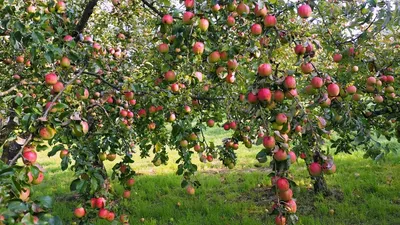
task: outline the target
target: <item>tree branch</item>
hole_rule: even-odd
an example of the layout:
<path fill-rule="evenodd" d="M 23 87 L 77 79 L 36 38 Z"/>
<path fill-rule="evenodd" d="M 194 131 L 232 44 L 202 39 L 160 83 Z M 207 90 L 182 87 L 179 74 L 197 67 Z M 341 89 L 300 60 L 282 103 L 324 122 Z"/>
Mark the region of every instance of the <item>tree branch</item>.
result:
<path fill-rule="evenodd" d="M 8 164 L 9 165 L 14 165 L 15 161 L 18 159 L 22 152 L 25 146 L 29 143 L 32 138 L 32 134 L 31 133 L 27 139 L 26 139 L 24 143 L 21 147 L 20 151 L 18 153 Z"/>
<path fill-rule="evenodd" d="M 116 86 L 112 84 L 107 81 L 101 76 L 95 73 L 89 72 L 81 72 L 84 74 L 90 75 L 98 78 L 108 85 L 114 89 L 118 91 L 120 91 L 119 87 Z"/>
<path fill-rule="evenodd" d="M 0 97 L 2 97 L 6 95 L 7 95 L 13 91 L 17 89 L 17 85 L 14 86 L 7 90 L 2 92 L 0 92 Z"/>
<path fill-rule="evenodd" d="M 76 34 L 75 41 L 79 41 L 79 34 L 81 34 L 87 23 L 90 17 L 93 12 L 94 7 L 97 5 L 98 0 L 92 0 L 90 1 L 89 1 L 85 8 L 81 18 L 75 30 L 76 32 Z"/>
<path fill-rule="evenodd" d="M 162 17 L 165 15 L 162 13 L 157 9 L 152 5 L 154 4 L 151 4 L 145 0 L 142 0 L 142 3 L 152 10 L 154 12 L 160 16 L 161 17 Z"/>

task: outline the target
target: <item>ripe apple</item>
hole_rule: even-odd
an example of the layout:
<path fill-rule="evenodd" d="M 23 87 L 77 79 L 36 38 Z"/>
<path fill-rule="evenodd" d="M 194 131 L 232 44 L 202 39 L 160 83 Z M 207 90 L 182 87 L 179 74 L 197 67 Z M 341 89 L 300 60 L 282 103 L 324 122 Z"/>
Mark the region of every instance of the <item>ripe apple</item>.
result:
<path fill-rule="evenodd" d="M 255 35 L 260 35 L 262 32 L 262 28 L 260 24 L 253 24 L 251 27 L 251 34 L 257 36 Z"/>
<path fill-rule="evenodd" d="M 306 52 L 306 48 L 301 44 L 299 44 L 295 46 L 294 50 L 297 55 L 302 55 Z"/>
<path fill-rule="evenodd" d="M 296 88 L 296 81 L 294 76 L 287 76 L 284 81 L 284 86 L 288 89 L 292 89 Z"/>
<path fill-rule="evenodd" d="M 184 148 L 186 148 L 188 145 L 188 141 L 184 139 L 180 141 L 180 146 Z"/>
<path fill-rule="evenodd" d="M 230 129 L 235 130 L 237 129 L 237 125 L 236 121 L 231 121 L 229 124 Z"/>
<path fill-rule="evenodd" d="M 19 63 L 24 63 L 24 56 L 17 56 L 16 58 L 16 62 Z"/>
<path fill-rule="evenodd" d="M 176 77 L 175 72 L 173 71 L 167 71 L 164 75 L 164 79 L 170 82 L 175 81 Z"/>
<path fill-rule="evenodd" d="M 277 216 L 276 216 L 275 220 L 275 224 L 278 225 L 286 225 L 286 218 L 284 216 L 280 215 L 279 215 Z"/>
<path fill-rule="evenodd" d="M 235 18 L 231 16 L 228 16 L 227 21 L 227 25 L 230 26 L 230 27 L 235 25 Z"/>
<path fill-rule="evenodd" d="M 340 89 L 338 85 L 334 83 L 332 83 L 328 85 L 327 90 L 329 96 L 334 97 L 339 95 L 340 91 Z"/>
<path fill-rule="evenodd" d="M 56 9 L 58 13 L 64 13 L 66 9 L 66 4 L 62 1 L 58 1 L 56 4 L 55 9 Z"/>
<path fill-rule="evenodd" d="M 158 46 L 158 51 L 161 53 L 168 53 L 169 51 L 169 45 L 165 43 L 163 43 Z"/>
<path fill-rule="evenodd" d="M 290 201 L 292 199 L 293 195 L 293 193 L 291 189 L 290 188 L 286 191 L 280 191 L 278 195 L 279 195 L 280 200 L 286 201 Z"/>
<path fill-rule="evenodd" d="M 235 82 L 236 78 L 235 77 L 232 73 L 229 73 L 225 78 L 225 80 L 226 82 L 231 84 Z"/>
<path fill-rule="evenodd" d="M 265 5 L 264 6 L 263 8 L 259 9 L 258 4 L 256 4 L 255 6 L 254 13 L 257 15 L 255 16 L 261 17 L 265 17 L 267 15 L 268 11 Z"/>
<path fill-rule="evenodd" d="M 368 85 L 372 85 L 376 84 L 376 78 L 374 77 L 368 77 L 367 79 L 367 83 Z"/>
<path fill-rule="evenodd" d="M 98 216 L 103 219 L 106 219 L 108 217 L 109 211 L 107 209 L 101 208 L 98 213 Z"/>
<path fill-rule="evenodd" d="M 287 159 L 287 154 L 285 150 L 281 149 L 278 150 L 278 151 L 274 153 L 274 156 L 273 156 L 276 161 L 283 161 Z"/>
<path fill-rule="evenodd" d="M 228 61 L 227 64 L 228 69 L 233 71 L 237 69 L 238 65 L 238 61 L 237 63 L 236 59 L 232 59 Z"/>
<path fill-rule="evenodd" d="M 208 61 L 211 63 L 215 63 L 219 61 L 220 61 L 220 53 L 217 51 L 212 52 L 210 55 L 209 54 Z"/>
<path fill-rule="evenodd" d="M 132 193 L 128 190 L 125 190 L 123 193 L 123 198 L 129 198 L 131 194 Z"/>
<path fill-rule="evenodd" d="M 162 21 L 163 24 L 171 25 L 173 22 L 173 17 L 171 15 L 167 14 L 163 16 Z"/>
<path fill-rule="evenodd" d="M 302 18 L 307 18 L 311 16 L 312 12 L 312 11 L 311 7 L 307 4 L 302 4 L 304 5 L 299 6 L 298 11 L 298 15 Z"/>
<path fill-rule="evenodd" d="M 202 149 L 200 145 L 199 144 L 195 144 L 197 145 L 193 145 L 195 146 L 193 147 L 196 152 L 202 152 Z"/>
<path fill-rule="evenodd" d="M 44 179 L 44 175 L 43 172 L 40 171 L 38 174 L 38 177 L 32 181 L 32 184 L 37 185 L 41 183 L 42 183 L 43 179 Z"/>
<path fill-rule="evenodd" d="M 109 212 L 106 218 L 107 221 L 112 222 L 115 218 L 115 213 L 113 212 Z"/>
<path fill-rule="evenodd" d="M 192 195 L 196 194 L 195 193 L 195 188 L 190 185 L 186 188 L 187 194 Z"/>
<path fill-rule="evenodd" d="M 58 81 L 57 83 L 52 86 L 52 90 L 56 93 L 57 93 L 61 92 L 64 88 L 64 86 L 62 82 Z"/>
<path fill-rule="evenodd" d="M 69 68 L 71 64 L 69 59 L 66 57 L 62 57 L 62 58 L 60 63 L 61 67 L 65 68 Z"/>
<path fill-rule="evenodd" d="M 42 139 L 47 140 L 49 140 L 53 138 L 55 134 L 55 132 L 52 128 L 44 127 L 39 130 L 39 135 Z"/>
<path fill-rule="evenodd" d="M 378 95 L 377 94 L 374 98 L 374 101 L 377 103 L 382 103 L 384 100 L 382 96 Z"/>
<path fill-rule="evenodd" d="M 310 164 L 308 168 L 310 175 L 316 177 L 316 176 L 320 176 L 322 172 L 322 169 L 320 164 L 315 162 L 314 162 Z"/>
<path fill-rule="evenodd" d="M 210 119 L 207 121 L 207 126 L 209 127 L 213 127 L 215 123 L 214 120 Z"/>
<path fill-rule="evenodd" d="M 69 152 L 68 150 L 64 149 L 65 150 L 61 150 L 60 153 L 60 158 L 62 159 L 67 156 L 68 156 Z"/>
<path fill-rule="evenodd" d="M 116 154 L 108 154 L 107 156 L 107 160 L 112 161 L 114 161 L 116 158 Z"/>
<path fill-rule="evenodd" d="M 275 143 L 276 145 L 275 138 L 272 136 L 264 136 L 263 139 L 263 146 L 268 149 L 272 149 L 275 148 Z"/>
<path fill-rule="evenodd" d="M 335 53 L 333 56 L 333 61 L 337 63 L 341 61 L 342 59 L 342 55 L 338 53 Z"/>
<path fill-rule="evenodd" d="M 85 216 L 86 213 L 84 208 L 82 207 L 78 207 L 80 208 L 76 208 L 74 211 L 74 215 L 78 218 L 81 218 Z"/>
<path fill-rule="evenodd" d="M 316 89 L 321 88 L 324 84 L 324 80 L 322 78 L 318 77 L 313 77 L 311 81 L 311 86 Z"/>
<path fill-rule="evenodd" d="M 221 6 L 219 4 L 215 4 L 214 6 L 213 4 L 212 11 L 212 12 L 216 13 L 217 12 L 220 10 Z"/>
<path fill-rule="evenodd" d="M 34 151 L 26 151 L 28 152 L 23 152 L 23 157 L 25 161 L 30 163 L 32 164 L 36 162 L 37 158 L 37 153 Z"/>
<path fill-rule="evenodd" d="M 301 71 L 306 74 L 308 74 L 312 72 L 313 70 L 313 65 L 310 63 L 304 63 L 302 64 L 301 65 Z"/>
<path fill-rule="evenodd" d="M 186 8 L 190 9 L 194 7 L 195 1 L 196 0 L 185 0 L 185 2 L 184 3 Z"/>
<path fill-rule="evenodd" d="M 193 45 L 192 50 L 194 54 L 199 55 L 203 54 L 204 50 L 204 44 L 201 42 L 197 42 Z"/>
<path fill-rule="evenodd" d="M 261 64 L 258 68 L 258 74 L 263 77 L 266 76 L 268 76 L 272 74 L 272 68 L 270 64 L 264 63 L 265 64 Z"/>
<path fill-rule="evenodd" d="M 189 11 L 185 11 L 187 12 L 183 13 L 183 15 L 182 19 L 183 23 L 188 25 L 193 23 L 192 19 L 195 15 L 193 14 L 195 13 L 193 13 Z"/>
<path fill-rule="evenodd" d="M 285 97 L 284 93 L 282 92 L 284 91 L 279 90 L 275 90 L 273 96 L 274 101 L 279 102 L 283 102 L 283 101 Z"/>
<path fill-rule="evenodd" d="M 236 11 L 239 15 L 245 15 L 249 14 L 250 10 L 248 5 L 247 5 L 242 2 L 237 6 Z"/>
<path fill-rule="evenodd" d="M 296 162 L 297 158 L 296 154 L 292 151 L 289 152 L 290 160 L 292 164 Z"/>
<path fill-rule="evenodd" d="M 333 164 L 329 167 L 327 163 L 324 163 L 323 167 L 322 165 L 323 171 L 324 173 L 328 175 L 334 174 L 336 171 L 336 166 L 337 165 Z"/>
<path fill-rule="evenodd" d="M 290 188 L 288 180 L 285 178 L 279 178 L 276 182 L 276 186 L 279 191 L 286 191 Z"/>
<path fill-rule="evenodd" d="M 279 124 L 283 124 L 287 123 L 287 117 L 284 113 L 280 113 L 278 114 L 277 114 L 276 118 L 276 122 Z"/>
<path fill-rule="evenodd" d="M 201 20 L 200 18 L 199 25 L 200 30 L 204 32 L 208 30 L 209 25 L 209 21 L 207 19 L 203 18 Z"/>
<path fill-rule="evenodd" d="M 95 207 L 100 209 L 105 207 L 106 203 L 106 199 L 102 197 L 95 199 Z"/>
<path fill-rule="evenodd" d="M 357 88 L 353 85 L 349 86 L 348 86 L 346 90 L 347 93 L 350 94 L 355 94 L 357 92 Z"/>
<path fill-rule="evenodd" d="M 304 52 L 309 53 L 313 51 L 313 45 L 312 44 L 308 42 L 306 47 L 306 51 Z"/>
<path fill-rule="evenodd" d="M 264 25 L 267 27 L 274 27 L 276 25 L 277 21 L 275 16 L 271 15 L 267 15 L 264 19 Z"/>
<path fill-rule="evenodd" d="M 50 74 L 46 74 L 45 77 L 45 83 L 48 85 L 53 85 L 57 83 L 58 79 L 57 75 L 54 73 L 48 73 Z"/>
<path fill-rule="evenodd" d="M 258 98 L 257 95 L 256 95 L 251 92 L 248 94 L 248 99 L 249 103 L 252 103 L 253 104 L 258 102 Z"/>
<path fill-rule="evenodd" d="M 266 101 L 270 102 L 271 100 L 272 95 L 270 89 L 268 88 L 260 88 L 258 92 L 257 97 L 259 101 Z"/>

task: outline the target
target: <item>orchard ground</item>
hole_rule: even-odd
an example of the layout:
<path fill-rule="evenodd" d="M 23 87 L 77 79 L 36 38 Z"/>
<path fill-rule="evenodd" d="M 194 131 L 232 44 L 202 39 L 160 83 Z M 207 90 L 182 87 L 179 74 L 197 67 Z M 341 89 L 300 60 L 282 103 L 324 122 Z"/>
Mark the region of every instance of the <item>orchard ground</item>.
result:
<path fill-rule="evenodd" d="M 223 167 L 221 162 L 215 158 L 213 162 L 200 163 L 196 154 L 194 158 L 199 168 L 197 177 L 202 184 L 194 196 L 187 195 L 185 189 L 180 188 L 181 176 L 175 176 L 177 153 L 171 154 L 169 164 L 154 168 L 150 158 L 142 159 L 136 154 L 135 162 L 132 166 L 138 173 L 131 198 L 119 203 L 121 209 L 126 208 L 129 212 L 131 224 L 141 224 L 140 219 L 145 219 L 143 224 L 200 225 L 225 225 L 246 224 L 250 225 L 273 224 L 275 216 L 267 213 L 271 206 L 274 195 L 271 189 L 268 166 L 269 162 L 260 165 L 255 158 L 259 149 L 254 146 L 251 150 L 241 146 L 238 152 L 239 161 L 233 171 Z M 299 224 L 311 225 L 352 224 L 383 224 L 391 225 L 400 224 L 400 156 L 395 154 L 388 155 L 384 161 L 376 162 L 370 159 L 363 159 L 361 150 L 351 155 L 341 154 L 334 157 L 338 169 L 336 174 L 327 177 L 328 186 L 333 190 L 333 195 L 326 198 L 321 195 L 314 195 L 310 185 L 310 179 L 306 177 L 304 161 L 300 159 L 290 170 L 299 186 L 295 193 L 301 192 L 297 201 L 300 218 Z M 69 192 L 69 185 L 73 177 L 71 171 L 62 172 L 60 168 L 60 159 L 56 157 L 48 158 L 45 152 L 41 152 L 38 160 L 48 172 L 44 181 L 41 185 L 33 187 L 34 196 L 51 195 L 55 200 L 53 214 L 60 216 L 66 224 L 74 218 L 71 208 L 75 207 L 81 202 L 75 202 L 75 197 Z M 207 132 L 207 136 L 217 143 L 228 134 L 221 129 L 213 128 Z M 116 192 L 122 195 L 123 189 L 117 184 L 113 186 Z M 394 141 L 389 143 L 392 149 L 399 149 L 400 145 Z M 112 162 L 106 162 L 107 169 L 111 172 Z M 110 224 L 108 221 L 99 221 L 95 224 Z M 379 139 L 384 143 L 385 139 Z"/>

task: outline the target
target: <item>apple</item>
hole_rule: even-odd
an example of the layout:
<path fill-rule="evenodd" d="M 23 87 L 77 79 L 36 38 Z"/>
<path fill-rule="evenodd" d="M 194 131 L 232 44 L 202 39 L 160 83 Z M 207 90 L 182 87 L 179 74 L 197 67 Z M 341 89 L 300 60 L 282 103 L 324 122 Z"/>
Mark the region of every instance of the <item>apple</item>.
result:
<path fill-rule="evenodd" d="M 227 123 L 223 125 L 224 130 L 229 130 L 230 128 L 229 124 Z"/>
<path fill-rule="evenodd" d="M 124 214 L 121 214 L 119 218 L 119 221 L 124 224 L 124 225 L 128 223 L 129 219 L 128 221 L 128 216 Z"/>
<path fill-rule="evenodd" d="M 113 212 L 109 212 L 106 218 L 107 221 L 112 222 L 115 218 L 115 213 Z"/>
<path fill-rule="evenodd" d="M 277 161 L 283 161 L 287 159 L 287 154 L 285 150 L 281 149 L 280 149 L 274 153 L 273 158 Z"/>
<path fill-rule="evenodd" d="M 209 25 L 209 21 L 207 19 L 203 18 L 201 20 L 200 18 L 199 25 L 200 30 L 204 32 L 208 30 Z"/>
<path fill-rule="evenodd" d="M 163 43 L 158 46 L 158 51 L 161 53 L 168 53 L 169 51 L 169 45 L 165 43 Z"/>
<path fill-rule="evenodd" d="M 220 53 L 217 51 L 212 52 L 210 55 L 209 54 L 208 61 L 211 63 L 215 63 L 219 61 L 220 61 Z"/>
<path fill-rule="evenodd" d="M 284 81 L 284 86 L 288 89 L 292 89 L 296 88 L 296 81 L 294 76 L 286 76 L 285 80 Z"/>
<path fill-rule="evenodd" d="M 192 195 L 196 194 L 195 193 L 195 188 L 190 185 L 186 188 L 186 190 L 187 194 Z"/>
<path fill-rule="evenodd" d="M 58 81 L 57 83 L 52 86 L 52 90 L 56 93 L 57 93 L 61 92 L 64 88 L 64 86 L 62 82 Z"/>
<path fill-rule="evenodd" d="M 95 199 L 95 204 L 94 202 L 95 207 L 100 209 L 105 207 L 106 203 L 106 199 L 102 197 Z"/>
<path fill-rule="evenodd" d="M 195 1 L 196 0 L 185 0 L 185 2 L 184 3 L 186 8 L 190 9 L 194 7 Z"/>
<path fill-rule="evenodd" d="M 231 16 L 228 16 L 227 21 L 227 25 L 230 26 L 230 27 L 235 25 L 235 18 Z"/>
<path fill-rule="evenodd" d="M 254 13 L 257 15 L 255 16 L 261 17 L 265 17 L 267 15 L 268 11 L 265 5 L 264 6 L 263 8 L 259 9 L 259 7 L 257 3 L 255 6 Z"/>
<path fill-rule="evenodd" d="M 377 103 L 382 103 L 384 100 L 382 96 L 378 95 L 377 94 L 374 98 L 374 101 Z"/>
<path fill-rule="evenodd" d="M 311 86 L 316 89 L 321 88 L 324 84 L 324 80 L 322 78 L 318 77 L 313 77 L 311 81 Z"/>
<path fill-rule="evenodd" d="M 256 95 L 251 92 L 248 94 L 247 100 L 248 98 L 249 103 L 253 103 L 251 104 L 257 103 L 258 99 L 257 95 Z"/>
<path fill-rule="evenodd" d="M 273 96 L 274 101 L 279 102 L 283 102 L 283 101 L 285 97 L 284 92 L 280 90 L 275 90 Z"/>
<path fill-rule="evenodd" d="M 215 123 L 214 120 L 210 119 L 207 121 L 207 126 L 209 127 L 213 127 Z"/>
<path fill-rule="evenodd" d="M 47 140 L 49 140 L 53 138 L 55 134 L 55 132 L 52 128 L 44 127 L 39 130 L 39 135 L 42 139 Z"/>
<path fill-rule="evenodd" d="M 262 32 L 262 28 L 260 24 L 253 24 L 251 27 L 251 34 L 257 36 L 255 35 L 260 35 Z"/>
<path fill-rule="evenodd" d="M 107 156 L 107 160 L 112 161 L 114 161 L 116 158 L 116 154 L 108 154 Z"/>
<path fill-rule="evenodd" d="M 167 71 L 164 75 L 164 79 L 170 82 L 175 81 L 176 77 L 175 72 L 173 71 Z"/>
<path fill-rule="evenodd" d="M 298 15 L 302 18 L 307 18 L 311 16 L 312 12 L 312 11 L 311 7 L 307 4 L 302 4 L 304 5 L 299 6 L 298 11 Z"/>
<path fill-rule="evenodd" d="M 128 190 L 125 190 L 123 193 L 123 198 L 129 198 L 131 194 L 132 193 Z"/>
<path fill-rule="evenodd" d="M 248 5 L 247 5 L 242 2 L 237 6 L 236 11 L 239 15 L 245 15 L 249 14 L 250 10 Z"/>
<path fill-rule="evenodd" d="M 184 148 L 186 148 L 188 145 L 188 141 L 184 139 L 180 141 L 180 146 Z"/>
<path fill-rule="evenodd" d="M 60 153 L 60 158 L 62 159 L 67 156 L 68 156 L 69 152 L 68 150 L 64 149 L 65 150 L 61 150 Z"/>
<path fill-rule="evenodd" d="M 171 25 L 173 22 L 173 17 L 171 15 L 167 14 L 163 16 L 162 19 L 162 23 L 167 25 Z"/>
<path fill-rule="evenodd" d="M 297 158 L 296 154 L 292 151 L 289 152 L 290 160 L 292 164 L 296 162 Z M 300 126 L 300 131 L 296 131 L 298 132 L 301 132 L 301 128 Z"/>
<path fill-rule="evenodd" d="M 323 173 L 324 173 L 328 175 L 334 174 L 336 171 L 336 166 L 337 165 L 333 164 L 329 167 L 327 163 L 324 163 L 323 167 L 322 165 Z"/>
<path fill-rule="evenodd" d="M 30 193 L 30 189 L 26 188 L 22 188 L 19 196 L 20 200 L 21 200 L 25 202 L 29 200 Z"/>
<path fill-rule="evenodd" d="M 342 59 L 342 55 L 338 53 L 337 53 L 333 55 L 333 61 L 337 63 L 341 61 Z"/>
<path fill-rule="evenodd" d="M 71 64 L 69 59 L 66 57 L 62 57 L 62 58 L 60 62 L 61 67 L 65 68 L 69 68 Z"/>
<path fill-rule="evenodd" d="M 89 98 L 89 93 L 88 89 L 85 88 L 83 92 L 83 96 L 81 92 L 77 91 L 76 94 L 77 99 L 81 100 L 85 100 Z"/>
<path fill-rule="evenodd" d="M 261 64 L 258 68 L 258 74 L 263 77 L 268 76 L 272 74 L 272 68 L 270 64 L 264 63 L 265 64 Z"/>
<path fill-rule="evenodd" d="M 229 124 L 230 129 L 235 130 L 237 129 L 237 123 L 235 121 L 231 121 Z"/>
<path fill-rule="evenodd" d="M 313 70 L 313 65 L 310 63 L 302 63 L 301 66 L 301 71 L 306 74 L 308 74 L 312 72 Z"/>
<path fill-rule="evenodd" d="M 17 56 L 16 58 L 16 62 L 19 63 L 24 63 L 24 56 Z"/>
<path fill-rule="evenodd" d="M 393 83 L 394 81 L 394 77 L 390 75 L 387 75 L 389 76 L 385 76 L 387 77 L 386 82 L 389 83 Z"/>
<path fill-rule="evenodd" d="M 315 162 L 311 163 L 308 167 L 308 168 L 310 175 L 316 177 L 316 176 L 320 176 L 322 172 L 322 169 L 320 164 Z"/>
<path fill-rule="evenodd" d="M 109 211 L 107 209 L 101 208 L 98 213 L 98 216 L 103 219 L 106 219 L 108 217 Z"/>
<path fill-rule="evenodd" d="M 267 15 L 264 19 L 264 25 L 267 27 L 274 27 L 277 23 L 276 17 L 272 15 Z"/>
<path fill-rule="evenodd" d="M 26 11 L 30 14 L 34 14 L 36 11 L 36 7 L 32 5 L 31 5 L 27 7 Z"/>
<path fill-rule="evenodd" d="M 306 51 L 304 52 L 309 53 L 313 51 L 313 45 L 312 44 L 308 42 L 306 47 Z"/>
<path fill-rule="evenodd" d="M 76 208 L 74 211 L 74 215 L 78 218 L 81 218 L 85 216 L 86 212 L 84 208 L 82 207 L 78 207 L 80 208 Z"/>
<path fill-rule="evenodd" d="M 56 4 L 55 9 L 56 9 L 58 13 L 64 13 L 66 9 L 66 4 L 62 1 L 58 1 Z"/>
<path fill-rule="evenodd" d="M 41 183 L 42 183 L 43 179 L 44 179 L 44 175 L 43 172 L 40 171 L 38 174 L 38 177 L 32 181 L 32 184 L 37 185 Z"/>
<path fill-rule="evenodd" d="M 334 97 L 339 95 L 340 91 L 340 89 L 338 85 L 334 83 L 332 83 L 328 85 L 327 90 L 329 96 Z"/>
<path fill-rule="evenodd" d="M 218 12 L 220 10 L 221 6 L 219 4 L 215 4 L 214 6 L 213 4 L 212 10 L 214 13 Z"/>
<path fill-rule="evenodd" d="M 354 47 L 350 47 L 348 50 L 348 55 L 350 56 L 354 56 L 356 54 L 355 49 Z"/>
<path fill-rule="evenodd" d="M 259 101 L 266 101 L 270 102 L 271 100 L 272 95 L 270 89 L 266 88 L 260 88 L 258 92 L 257 97 Z"/>
<path fill-rule="evenodd" d="M 183 13 L 183 15 L 182 19 L 183 23 L 187 25 L 192 24 L 193 21 L 192 20 L 193 17 L 195 16 L 194 13 L 193 13 L 189 11 L 185 11 L 187 12 Z"/>
<path fill-rule="evenodd" d="M 290 188 L 286 191 L 280 191 L 278 195 L 279 195 L 280 200 L 286 201 L 290 201 L 292 199 L 293 195 L 293 193 L 291 189 Z"/>
<path fill-rule="evenodd" d="M 355 94 L 357 92 L 357 88 L 353 85 L 349 86 L 348 86 L 346 90 L 347 93 L 350 94 Z"/>
<path fill-rule="evenodd" d="M 286 218 L 284 216 L 280 215 L 279 215 L 277 216 L 276 216 L 275 220 L 275 224 L 278 225 L 286 225 Z"/>
<path fill-rule="evenodd" d="M 297 55 L 302 55 L 306 52 L 306 48 L 301 44 L 299 44 L 295 46 L 294 50 Z"/>
<path fill-rule="evenodd" d="M 212 162 L 213 160 L 213 156 L 211 155 L 207 155 L 207 160 L 208 162 Z"/>
<path fill-rule="evenodd" d="M 279 191 L 286 191 L 290 188 L 288 180 L 285 178 L 279 178 L 276 182 L 276 186 Z"/>
<path fill-rule="evenodd" d="M 53 85 L 57 83 L 58 79 L 57 75 L 54 73 L 48 73 L 50 74 L 46 74 L 45 77 L 45 83 L 48 85 Z"/>
<path fill-rule="evenodd" d="M 37 153 L 34 151 L 26 151 L 28 152 L 23 152 L 23 155 L 22 155 L 25 161 L 30 163 L 32 164 L 36 162 L 37 158 Z"/>
<path fill-rule="evenodd" d="M 197 42 L 193 45 L 192 50 L 194 54 L 199 55 L 203 54 L 204 50 L 204 44 L 201 42 Z"/>
<path fill-rule="evenodd" d="M 228 61 L 227 64 L 228 69 L 233 71 L 237 69 L 238 65 L 238 61 L 237 63 L 236 59 L 232 59 Z"/>
<path fill-rule="evenodd" d="M 367 83 L 368 85 L 372 85 L 376 84 L 376 78 L 374 77 L 368 77 L 367 79 Z"/>

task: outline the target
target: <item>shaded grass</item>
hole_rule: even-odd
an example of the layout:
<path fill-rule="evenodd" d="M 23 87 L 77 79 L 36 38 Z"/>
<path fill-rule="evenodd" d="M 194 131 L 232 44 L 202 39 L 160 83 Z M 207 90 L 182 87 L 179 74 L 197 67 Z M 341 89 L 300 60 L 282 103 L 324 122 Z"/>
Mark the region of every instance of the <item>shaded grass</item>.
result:
<path fill-rule="evenodd" d="M 232 170 L 226 170 L 218 160 L 204 164 L 195 159 L 200 171 L 196 177 L 202 184 L 194 196 L 188 196 L 185 190 L 180 187 L 181 177 L 174 174 L 176 169 L 175 161 L 178 157 L 176 152 L 172 151 L 170 155 L 170 162 L 167 166 L 153 167 L 151 163 L 151 158 L 145 159 L 135 156 L 135 162 L 132 167 L 137 171 L 145 175 L 136 177 L 136 183 L 133 189 L 131 199 L 120 202 L 118 206 L 120 210 L 126 209 L 130 218 L 131 224 L 138 224 L 141 218 L 145 219 L 144 224 L 165 225 L 212 225 L 219 224 L 228 225 L 243 224 L 247 225 L 273 224 L 274 216 L 268 214 L 274 195 L 270 189 L 268 162 L 255 169 L 257 148 L 247 149 L 241 147 L 238 151 L 238 165 Z M 337 173 L 327 177 L 328 185 L 336 195 L 326 197 L 313 194 L 305 167 L 304 162 L 300 161 L 291 168 L 292 173 L 299 186 L 295 191 L 300 219 L 299 224 L 309 225 L 352 224 L 384 224 L 391 225 L 400 224 L 400 156 L 393 154 L 389 154 L 384 161 L 377 163 L 369 159 L 363 159 L 363 152 L 356 152 L 352 155 L 335 155 L 335 161 L 337 165 Z M 60 161 L 57 157 L 49 158 L 41 152 L 40 163 L 48 170 L 48 175 L 42 184 L 34 188 L 35 196 L 50 195 L 57 199 L 53 212 L 67 222 L 73 220 L 72 209 L 79 203 L 70 198 L 69 185 L 73 177 L 72 171 L 61 172 L 59 168 Z M 212 129 L 207 134 L 211 140 L 219 144 L 226 133 L 216 129 Z M 114 189 L 120 194 L 123 190 L 121 186 L 114 184 Z M 399 148 L 399 144 L 390 142 L 392 148 Z M 96 224 L 110 224 L 104 221 L 97 221 Z M 107 162 L 106 166 L 110 170 L 112 164 Z M 329 211 L 334 210 L 333 216 Z M 176 206 L 179 201 L 180 207 Z"/>

